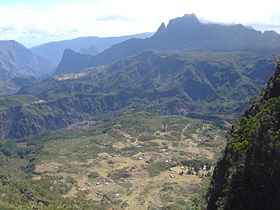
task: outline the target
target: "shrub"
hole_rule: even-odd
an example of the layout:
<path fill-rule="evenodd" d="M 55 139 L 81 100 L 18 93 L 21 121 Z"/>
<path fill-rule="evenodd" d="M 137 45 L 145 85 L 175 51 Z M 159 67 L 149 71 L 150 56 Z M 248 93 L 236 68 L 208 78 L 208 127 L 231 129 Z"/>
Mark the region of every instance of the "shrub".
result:
<path fill-rule="evenodd" d="M 99 173 L 97 172 L 91 171 L 93 172 L 91 172 L 87 175 L 88 177 L 89 178 L 94 179 L 99 177 Z"/>

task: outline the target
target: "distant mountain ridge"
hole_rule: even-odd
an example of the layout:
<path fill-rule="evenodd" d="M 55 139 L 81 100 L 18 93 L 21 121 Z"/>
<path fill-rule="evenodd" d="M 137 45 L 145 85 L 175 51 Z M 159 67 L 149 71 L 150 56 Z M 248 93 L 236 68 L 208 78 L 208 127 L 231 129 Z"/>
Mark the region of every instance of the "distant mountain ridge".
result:
<path fill-rule="evenodd" d="M 20 75 L 39 76 L 50 73 L 53 67 L 44 59 L 36 55 L 26 48 L 21 44 L 15 41 L 11 40 L 12 41 L 0 41 L 0 80 L 4 81 Z"/>
<path fill-rule="evenodd" d="M 82 54 L 86 54 L 95 55 L 116 44 L 131 38 L 146 38 L 152 35 L 152 33 L 143 33 L 139 34 L 125 36 L 115 37 L 97 37 L 93 36 L 85 37 L 81 37 L 73 39 L 46 43 L 35 47 L 31 47 L 31 51 L 40 56 L 46 59 L 54 66 L 58 65 L 62 57 L 64 50 L 70 49 L 76 52 L 80 52 Z"/>
<path fill-rule="evenodd" d="M 223 52 L 240 51 L 264 53 L 269 53 L 280 52 L 280 35 L 272 31 L 265 32 L 263 33 L 250 28 L 245 27 L 241 24 L 233 25 L 210 24 L 201 23 L 194 14 L 193 14 L 170 20 L 169 25 L 162 24 L 154 35 L 143 40 L 139 39 L 131 39 L 115 45 L 101 53 L 91 58 L 87 63 L 88 67 L 108 64 L 129 56 L 137 54 L 147 49 L 166 50 L 177 50 L 192 51 L 196 52 L 201 51 L 219 51 Z M 62 64 L 57 69 L 56 74 L 74 73 Z M 80 72 L 86 65 L 79 62 L 81 66 L 78 63 L 74 72 Z M 75 55 L 74 53 L 70 59 L 74 59 Z M 61 63 L 65 63 L 69 62 L 62 60 Z M 78 53 L 75 56 L 80 57 Z"/>
<path fill-rule="evenodd" d="M 66 49 L 61 60 L 61 61 L 58 66 L 58 69 L 63 68 L 67 68 L 70 72 L 74 73 L 78 73 L 79 72 L 75 70 L 82 68 L 82 69 L 87 67 L 91 65 L 91 56 L 86 54 L 85 55 L 81 54 L 78 53 L 70 49 Z"/>

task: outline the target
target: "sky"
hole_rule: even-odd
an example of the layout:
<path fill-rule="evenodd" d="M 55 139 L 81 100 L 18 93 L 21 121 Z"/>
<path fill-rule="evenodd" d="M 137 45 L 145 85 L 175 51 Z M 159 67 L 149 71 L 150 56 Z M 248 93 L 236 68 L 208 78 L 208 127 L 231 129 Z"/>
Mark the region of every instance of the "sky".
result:
<path fill-rule="evenodd" d="M 201 21 L 229 24 L 234 24 L 239 23 L 253 27 L 258 30 L 274 30 L 280 33 L 280 1 L 278 0 L 217 0 L 0 0 L 0 40 L 16 40 L 29 47 L 52 41 L 68 39 L 85 36 L 98 36 L 102 37 L 127 35 L 145 32 L 155 32 L 162 22 L 168 24 L 168 20 L 188 14 L 195 13 Z"/>

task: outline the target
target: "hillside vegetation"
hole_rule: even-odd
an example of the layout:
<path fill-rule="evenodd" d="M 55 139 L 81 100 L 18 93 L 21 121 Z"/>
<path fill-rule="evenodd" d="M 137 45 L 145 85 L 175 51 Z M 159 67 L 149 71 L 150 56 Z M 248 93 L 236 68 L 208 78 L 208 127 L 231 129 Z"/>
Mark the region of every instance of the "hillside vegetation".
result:
<path fill-rule="evenodd" d="M 134 114 L 119 117 L 107 123 L 89 122 L 70 127 L 65 131 L 48 132 L 35 137 L 16 140 L 7 140 L 0 145 L 0 149 L 5 155 L 22 161 L 25 171 L 31 173 L 28 178 L 18 181 L 31 183 L 26 190 L 30 190 L 36 199 L 41 199 L 51 204 L 39 204 L 45 208 L 56 207 L 65 203 L 66 207 L 71 204 L 81 208 L 85 205 L 91 205 L 127 209 L 152 209 L 158 207 L 164 209 L 186 209 L 184 208 L 199 209 L 200 205 L 205 205 L 205 200 L 203 199 L 217 156 L 224 147 L 224 137 L 227 123 L 214 124 L 214 122 L 191 119 L 185 117 L 157 115 L 145 112 L 139 112 Z M 11 199 L 0 199 L 9 205 L 32 205 L 25 197 L 15 189 L 13 192 L 24 198 L 22 202 L 13 203 Z M 83 203 L 82 197 L 89 201 Z M 45 187 L 42 191 L 39 187 Z M 49 193 L 55 193 L 51 197 Z"/>
<path fill-rule="evenodd" d="M 271 74 L 273 67 L 272 62 L 267 58 L 253 54 L 247 53 L 198 53 L 146 51 L 136 56 L 128 58 L 108 66 L 95 67 L 76 74 L 65 75 L 48 78 L 30 87 L 21 89 L 13 100 L 23 94 L 38 98 L 39 100 L 17 106 L 2 107 L 0 114 L 0 131 L 2 137 L 17 138 L 29 136 L 48 130 L 55 130 L 64 128 L 74 123 L 89 120 L 103 120 L 126 113 L 132 113 L 136 111 L 151 111 L 157 113 L 198 117 L 209 119 L 227 118 L 231 119 L 235 117 L 232 113 L 238 114 L 242 109 L 251 95 L 256 93 L 265 82 L 267 77 Z"/>
<path fill-rule="evenodd" d="M 168 25 L 162 24 L 154 35 L 145 39 L 130 39 L 104 50 L 108 46 L 126 37 L 100 39 L 95 37 L 90 37 L 46 44 L 32 49 L 47 56 L 52 63 L 57 63 L 63 50 L 71 44 L 72 49 L 66 49 L 54 75 L 43 78 L 43 73 L 50 73 L 49 64 L 15 41 L 0 41 L 0 133 L 0 210 L 27 209 L 43 210 L 62 209 L 81 210 L 96 209 L 183 210 L 219 209 L 248 210 L 279 209 L 280 183 L 279 179 L 280 167 L 280 63 L 279 58 L 276 71 L 272 77 L 274 65 L 271 53 L 280 52 L 280 35 L 274 32 L 261 32 L 239 25 L 224 25 L 201 22 L 192 14 L 171 20 Z M 237 123 L 232 124 L 250 104 Z M 86 53 L 97 53 L 102 48 L 103 52 L 93 56 Z M 252 100 L 266 83 L 265 89 Z M 76 53 L 74 49 L 87 54 Z M 80 49 L 90 44 L 89 48 Z"/>
<path fill-rule="evenodd" d="M 84 209 L 82 210 L 91 209 L 106 209 L 106 206 L 102 206 L 102 207 L 91 201 L 86 200 L 80 196 L 73 198 L 66 199 L 61 196 L 65 193 L 68 192 L 71 186 L 75 185 L 75 181 L 71 178 L 65 179 L 62 177 L 45 177 L 40 180 L 34 180 L 30 174 L 23 172 L 22 168 L 24 165 L 25 160 L 11 159 L 4 156 L 0 152 L 0 209 L 7 210 L 11 210 L 16 209 L 20 210 L 33 209 L 47 210 L 56 209 Z"/>
<path fill-rule="evenodd" d="M 280 64 L 278 59 L 277 69 L 275 73 L 269 81 L 264 91 L 259 94 L 251 105 L 246 111 L 242 118 L 235 123 L 231 132 L 223 157 L 219 162 L 215 170 L 210 191 L 210 197 L 208 205 L 208 209 L 279 209 L 279 188 L 280 184 L 279 180 L 280 164 L 280 140 L 279 132 L 280 126 L 279 122 L 280 116 Z"/>

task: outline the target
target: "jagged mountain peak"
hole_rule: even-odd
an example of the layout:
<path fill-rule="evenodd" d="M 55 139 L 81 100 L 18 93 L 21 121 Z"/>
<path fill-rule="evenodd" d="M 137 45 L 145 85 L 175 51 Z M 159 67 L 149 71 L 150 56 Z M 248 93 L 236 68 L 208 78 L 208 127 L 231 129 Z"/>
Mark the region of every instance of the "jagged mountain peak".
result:
<path fill-rule="evenodd" d="M 91 66 L 92 61 L 91 60 L 92 56 L 85 54 L 81 54 L 72 50 L 73 49 L 65 49 L 60 63 L 56 72 L 56 74 L 62 74 L 68 72 L 75 73 L 79 72 L 79 69 Z"/>
<path fill-rule="evenodd" d="M 156 33 L 159 33 L 163 32 L 166 28 L 166 27 L 165 23 L 162 23 L 158 29 Z"/>
<path fill-rule="evenodd" d="M 187 14 L 182 17 L 177 18 L 170 20 L 166 28 L 167 28 L 166 32 L 176 30 L 177 33 L 183 30 L 192 29 L 199 27 L 200 27 L 201 23 L 200 22 L 195 14 Z"/>
<path fill-rule="evenodd" d="M 176 18 L 169 21 L 168 27 L 172 26 L 174 24 L 191 24 L 193 25 L 200 24 L 200 22 L 195 14 L 186 14 L 182 17 Z"/>
<path fill-rule="evenodd" d="M 89 64 L 93 66 L 104 65 L 112 63 L 123 58 L 137 54 L 147 49 L 164 50 L 180 50 L 197 52 L 200 51 L 206 51 L 210 52 L 217 51 L 223 52 L 236 51 L 240 51 L 264 53 L 280 52 L 280 35 L 276 34 L 264 33 L 251 29 L 240 24 L 231 25 L 213 24 L 206 24 L 199 21 L 195 14 L 191 14 L 171 20 L 167 26 L 163 23 L 152 37 L 144 39 L 130 39 L 116 45 L 91 58 L 92 62 Z M 85 65 L 81 65 L 79 68 L 78 64 L 74 72 L 80 72 Z M 58 73 L 74 73 L 69 71 L 62 71 L 58 68 Z"/>

